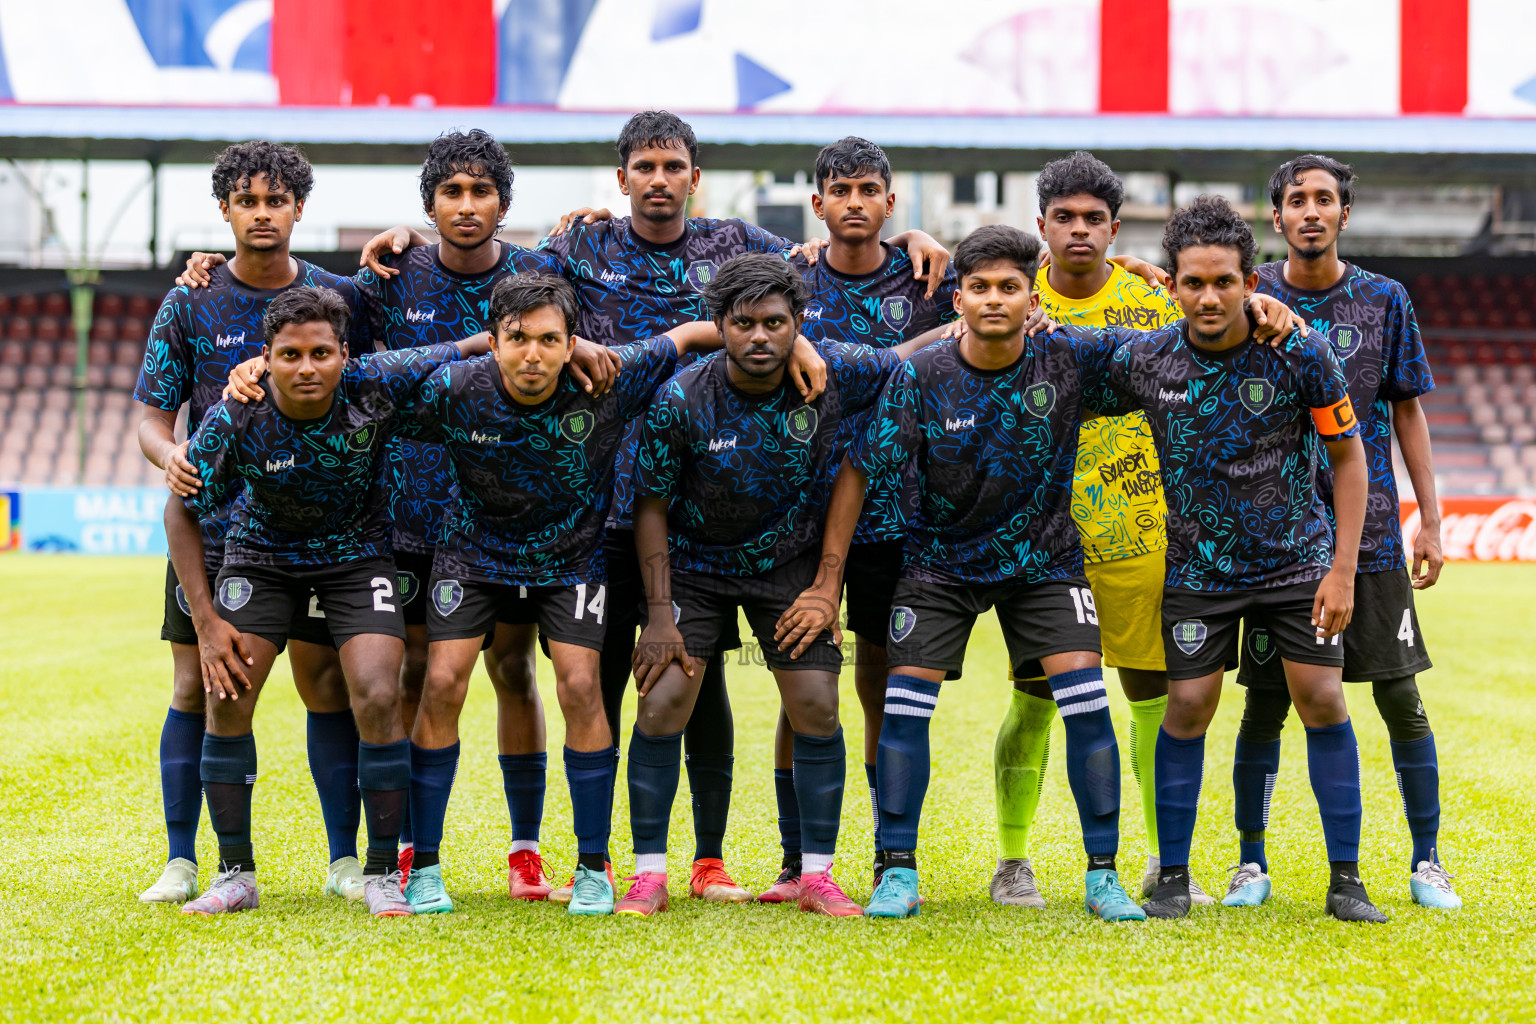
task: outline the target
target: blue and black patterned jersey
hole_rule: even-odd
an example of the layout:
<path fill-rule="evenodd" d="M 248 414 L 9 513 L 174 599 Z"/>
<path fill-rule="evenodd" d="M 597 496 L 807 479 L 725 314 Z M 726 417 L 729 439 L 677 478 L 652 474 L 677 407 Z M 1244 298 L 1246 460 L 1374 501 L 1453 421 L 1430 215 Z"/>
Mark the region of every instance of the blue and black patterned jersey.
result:
<path fill-rule="evenodd" d="M 1406 563 L 1401 528 L 1398 492 L 1392 460 L 1391 403 L 1411 399 L 1432 390 L 1434 383 L 1410 299 L 1400 283 L 1347 263 L 1345 276 L 1329 290 L 1314 291 L 1295 288 L 1284 282 L 1284 260 L 1258 266 L 1258 291 L 1274 296 L 1297 312 L 1312 330 L 1326 336 L 1342 365 L 1352 404 L 1360 423 L 1368 470 L 1368 497 L 1359 561 L 1359 572 L 1375 572 L 1403 568 Z M 1324 455 L 1318 484 L 1331 507 L 1332 477 Z"/>
<path fill-rule="evenodd" d="M 180 286 L 172 289 L 162 302 L 154 320 L 134 394 L 135 400 L 161 410 L 176 411 L 188 403 L 189 432 L 200 424 L 208 410 L 217 403 L 234 367 L 261 354 L 264 343 L 262 321 L 268 302 L 291 287 L 316 286 L 334 289 L 345 298 L 352 315 L 348 341 L 354 354 L 372 349 L 370 321 L 360 293 L 351 280 L 330 273 L 294 257 L 299 270 L 293 283 L 281 289 L 253 289 L 237 279 L 226 262 L 213 269 L 208 286 L 196 289 Z M 215 573 L 223 562 L 224 542 L 233 509 L 242 496 L 240 487 L 230 488 L 225 503 L 204 512 L 201 522 L 206 566 Z"/>
<path fill-rule="evenodd" d="M 366 268 L 355 277 L 358 287 L 378 312 L 379 329 L 385 348 L 395 350 L 460 340 L 492 328 L 488 317 L 491 289 L 504 276 L 521 273 L 540 275 L 558 273 L 556 262 L 550 255 L 500 241 L 500 258 L 491 269 L 475 275 L 461 275 L 442 266 L 437 245 L 414 247 L 399 255 L 388 254 L 384 261 L 401 272 L 396 276 L 382 279 Z M 454 494 L 443 447 L 397 436 L 389 445 L 386 468 L 394 550 L 429 554 L 440 535 Z"/>
<path fill-rule="evenodd" d="M 1336 440 L 1359 434 L 1341 367 L 1329 344 L 1316 334 L 1304 339 L 1294 332 L 1277 348 L 1250 340 L 1219 354 L 1196 349 L 1185 337 L 1186 320 L 1169 326 L 1131 339 L 1116 351 L 1109 370 L 1114 415 L 1144 409 L 1157 447 L 1168 508 L 1167 586 L 1207 591 L 1274 588 L 1321 579 L 1331 565 L 1333 534 L 1327 508 L 1314 483 L 1322 440 Z"/>
<path fill-rule="evenodd" d="M 493 356 L 486 356 L 440 368 L 425 385 L 410 431 L 443 440 L 459 497 L 435 554 L 434 572 L 445 577 L 527 586 L 562 586 L 607 580 L 602 535 L 611 497 L 615 457 L 626 424 L 643 412 L 654 393 L 675 371 L 678 352 L 669 337 L 615 348 L 624 365 L 611 392 L 594 398 L 565 375 L 552 396 L 536 406 L 519 405 L 509 394 Z"/>
<path fill-rule="evenodd" d="M 843 420 L 873 406 L 892 371 L 902 363 L 895 352 L 829 342 L 821 347 L 828 373 L 826 391 L 808 404 L 788 380 L 766 395 L 747 395 L 729 382 L 726 353 L 716 353 L 681 372 L 659 391 L 645 419 L 636 467 L 636 495 L 669 499 L 669 543 L 674 567 L 717 575 L 746 576 L 761 574 L 819 545 L 835 460 L 842 456 Z"/>
<path fill-rule="evenodd" d="M 1122 332 L 1084 328 L 1063 328 L 1025 340 L 1019 360 L 1001 370 L 981 370 L 964 361 L 957 341 L 937 342 L 914 354 L 893 376 L 870 425 L 850 451 L 851 462 L 874 482 L 899 476 L 910 460 L 916 464 L 917 508 L 908 530 L 902 573 L 906 579 L 943 584 L 1031 583 L 1080 575 L 1083 558 L 1071 504 L 1077 441 L 1084 403 L 1102 407 L 1108 397 L 1085 400 L 1084 383 L 1101 379 Z"/>
<path fill-rule="evenodd" d="M 845 275 L 832 269 L 824 252 L 814 266 L 798 255 L 790 261 L 803 275 L 809 294 L 802 333 L 812 341 L 862 344 L 883 349 L 892 348 L 957 318 L 953 303 L 957 278 L 952 266 L 931 299 L 926 297 L 927 282 L 913 277 L 913 265 L 906 251 L 884 242 L 885 260 L 879 269 L 866 275 Z M 893 477 L 871 487 L 853 540 L 854 544 L 899 540 L 903 538 L 916 501 L 915 482 Z M 845 420 L 845 446 L 867 427 L 874 409 Z"/>
<path fill-rule="evenodd" d="M 368 355 L 348 361 L 328 414 L 313 420 L 292 420 L 277 410 L 270 376 L 262 383 L 267 395 L 255 402 L 222 401 L 210 409 L 192 439 L 187 456 L 204 482 L 200 493 L 186 503 L 200 517 L 221 506 L 230 491 L 243 483 L 248 496 L 227 535 L 225 556 L 228 563 L 270 565 L 322 565 L 390 554 L 386 502 L 378 483 L 379 460 L 398 418 L 409 414 L 417 402 L 422 383 L 442 364 L 460 358 L 457 346 L 447 345 Z"/>
<path fill-rule="evenodd" d="M 709 318 L 701 290 L 728 259 L 751 252 L 787 253 L 795 244 L 737 219 L 689 218 L 683 236 L 665 247 L 647 242 L 632 231 L 628 217 L 576 225 L 565 234 L 544 239 L 539 248 L 557 259 L 560 271 L 576 288 L 581 306 L 578 334 L 589 341 L 611 346 L 659 336 L 678 324 Z M 629 530 L 633 512 L 633 460 L 639 432 L 638 419 L 626 434 L 620 450 L 608 526 Z"/>

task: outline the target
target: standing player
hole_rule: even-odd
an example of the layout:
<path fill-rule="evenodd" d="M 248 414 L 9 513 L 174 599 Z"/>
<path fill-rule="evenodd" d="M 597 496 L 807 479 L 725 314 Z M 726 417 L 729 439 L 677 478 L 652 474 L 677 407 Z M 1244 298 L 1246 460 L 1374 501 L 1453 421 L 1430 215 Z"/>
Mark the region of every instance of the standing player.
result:
<path fill-rule="evenodd" d="M 1269 180 L 1275 228 L 1286 239 L 1288 259 L 1258 266 L 1258 288 L 1288 303 L 1328 338 L 1343 368 L 1367 455 L 1369 497 L 1359 555 L 1355 612 L 1343 641 L 1345 682 L 1371 682 L 1374 700 L 1389 733 L 1394 764 L 1412 839 L 1410 891 L 1417 904 L 1438 909 L 1456 909 L 1462 905 L 1438 856 L 1439 795 L 1436 745 L 1414 676 L 1431 666 L 1415 614 L 1413 592 L 1435 584 L 1442 566 L 1438 512 L 1428 430 L 1418 397 L 1434 386 L 1410 301 L 1401 284 L 1340 260 L 1337 246 L 1352 204 L 1355 176 L 1350 166 L 1314 153 L 1285 162 Z M 1242 836 L 1240 864 L 1223 903 L 1244 906 L 1263 902 L 1270 890 L 1264 844 L 1269 799 L 1279 768 L 1280 732 L 1291 703 L 1268 629 L 1247 630 L 1239 680 L 1249 688 L 1234 760 L 1235 818 Z M 1394 428 L 1422 514 L 1411 579 L 1405 561 L 1391 448 Z M 1325 467 L 1319 485 L 1330 490 L 1331 479 Z"/>
<path fill-rule="evenodd" d="M 1358 751 L 1342 692 L 1339 635 L 1350 619 L 1366 488 L 1363 450 L 1341 368 L 1326 342 L 1293 334 L 1277 350 L 1254 341 L 1243 299 L 1258 283 L 1251 267 L 1256 248 L 1251 229 L 1223 198 L 1204 195 L 1170 219 L 1163 242 L 1185 320 L 1119 347 L 1106 375 L 1114 412 L 1144 409 L 1157 446 L 1169 508 L 1167 573 L 1163 607 L 1170 699 L 1156 747 L 1157 816 L 1162 860 L 1157 886 L 1144 909 L 1155 918 L 1183 917 L 1190 911 L 1189 853 L 1203 771 L 1205 733 L 1218 705 L 1224 668 L 1235 665 L 1240 621 L 1256 616 L 1269 623 L 1298 712 L 1307 726 L 1308 759 L 1333 873 L 1325 909 L 1342 920 L 1385 921 L 1360 884 L 1357 861 L 1361 812 Z M 1314 481 L 1321 440 L 1335 469 L 1334 529 Z"/>
<path fill-rule="evenodd" d="M 177 287 L 168 294 L 155 317 L 134 396 L 143 406 L 138 438 L 146 458 L 167 472 L 168 484 L 180 495 L 192 494 L 198 483 L 174 434 L 178 411 L 186 404 L 192 429 L 216 402 L 232 367 L 262 350 L 262 318 L 270 301 L 297 286 L 322 286 L 340 290 L 357 309 L 357 297 L 347 281 L 290 255 L 289 242 L 313 183 L 312 169 L 301 153 L 293 148 L 257 140 L 230 146 L 215 160 L 212 190 L 234 234 L 236 258 L 213 272 L 206 288 Z M 308 712 L 308 755 L 328 835 L 331 861 L 323 891 L 358 899 L 364 889 L 356 849 L 359 809 L 356 779 L 357 733 L 326 622 L 307 605 L 298 609 L 289 628 L 291 669 Z M 197 895 L 196 835 L 202 800 L 200 765 L 204 743 L 204 681 L 198 668 L 198 643 L 185 583 L 168 563 L 162 638 L 172 643 L 173 693 L 160 741 L 161 776 L 170 858 L 159 880 L 139 897 L 145 902 L 182 902 Z M 220 504 L 208 505 L 202 523 L 205 583 L 216 575 L 224 559 L 224 539 L 242 492 L 233 486 Z M 354 318 L 353 346 L 366 343 L 366 320 Z"/>
<path fill-rule="evenodd" d="M 1034 307 L 1039 241 L 1010 226 L 990 226 L 973 231 L 954 254 L 960 282 L 955 303 L 966 323 L 963 338 L 929 348 L 903 365 L 886 390 L 875 417 L 837 473 L 824 537 L 823 560 L 841 568 L 870 482 L 901 476 L 912 461 L 919 493 L 889 620 L 887 659 L 891 665 L 876 759 L 884 871 L 865 913 L 886 918 L 920 913 L 915 849 L 930 767 L 928 728 L 943 680 L 959 676 L 975 617 L 996 607 L 1017 679 L 1045 675 L 1068 727 L 1068 776 L 1078 806 L 1087 857 L 1086 908 L 1106 920 L 1141 920 L 1144 915 L 1122 889 L 1116 871 L 1120 777 L 1119 757 L 1102 682 L 1098 627 L 1070 504 L 1084 369 L 1112 352 L 1114 336 L 1068 329 L 1029 338 L 1024 323 Z M 836 602 L 836 570 L 800 602 Z"/>
<path fill-rule="evenodd" d="M 889 161 L 878 145 L 851 136 L 822 149 L 816 160 L 813 209 L 827 227 L 831 243 L 814 264 L 799 254 L 790 261 L 801 273 L 808 293 L 801 331 L 812 340 L 888 349 L 930 333 L 934 336 L 955 317 L 953 269 L 947 271 L 936 292 L 914 274 L 910 255 L 899 247 L 881 241 L 881 230 L 895 206 Z M 874 764 L 885 692 L 885 632 L 901 558 L 906 518 L 901 480 L 894 477 L 870 493 L 849 553 L 850 567 L 846 574 L 847 626 L 855 635 L 855 687 L 865 718 L 864 762 L 876 832 L 876 876 L 880 870 Z M 800 826 L 792 769 L 794 732 L 786 714 L 781 711 L 776 736 L 774 781 L 784 858 L 779 880 L 757 898 L 764 902 L 797 901 L 801 871 Z M 843 446 L 865 428 L 872 409 L 844 420 Z"/>
<path fill-rule="evenodd" d="M 735 632 L 738 609 L 744 610 L 776 680 L 793 729 L 793 780 L 804 821 L 800 909 L 838 917 L 861 913 L 829 875 L 841 813 L 846 756 L 838 714 L 837 680 L 842 654 L 826 625 L 792 634 L 795 599 L 818 578 L 820 530 L 831 466 L 840 447 L 843 419 L 873 405 L 889 373 L 920 341 L 886 351 L 858 345 L 826 344 L 827 392 L 807 404 L 788 386 L 786 368 L 805 308 L 806 294 L 799 273 L 776 256 L 750 253 L 727 262 L 705 290 L 710 313 L 725 339 L 726 353 L 695 364 L 667 384 L 648 413 L 636 462 L 636 542 L 645 573 L 646 623 L 633 659 L 641 700 L 631 740 L 630 797 L 637 877 L 616 912 L 647 916 L 667 909 L 666 839 L 677 782 L 682 737 L 699 690 L 698 670 Z"/>
<path fill-rule="evenodd" d="M 191 440 L 187 456 L 203 485 L 195 500 L 167 502 L 166 522 L 169 544 L 197 628 L 203 679 L 219 699 L 209 704 L 201 773 L 220 850 L 220 875 L 204 895 L 183 907 L 185 913 L 218 914 L 254 908 L 258 902 L 251 834 L 251 796 L 258 765 L 251 721 L 265 678 L 286 641 L 291 617 L 316 593 L 337 646 L 358 727 L 357 777 L 368 833 L 364 900 L 377 917 L 410 913 L 395 866 L 399 827 L 408 796 L 410 761 L 399 713 L 398 678 L 404 643 L 394 568 L 389 554 L 387 510 L 377 485 L 378 462 L 394 417 L 410 410 L 420 384 L 441 363 L 486 350 L 482 340 L 347 360 L 348 309 L 338 294 L 306 286 L 288 291 L 269 303 L 262 325 L 273 380 L 267 398 L 247 405 L 222 401 L 210 409 Z M 226 557 L 212 591 L 197 570 L 203 556 L 197 517 L 216 511 L 242 482 L 248 496 L 227 536 Z"/>
<path fill-rule="evenodd" d="M 459 760 L 458 720 L 474 663 L 489 630 L 506 635 L 518 658 L 533 659 L 535 632 L 547 643 L 566 726 L 565 767 L 570 781 L 578 854 L 570 913 L 610 914 L 615 897 L 606 862 L 615 767 L 598 676 L 607 602 L 602 530 L 611 495 L 614 458 L 625 426 L 675 370 L 678 350 L 694 340 L 710 350 L 719 346 L 718 334 L 710 324 L 682 325 L 671 336 L 611 349 L 623 366 L 615 394 L 593 397 L 568 373 L 578 312 L 574 291 L 561 277 L 520 275 L 500 280 L 489 300 L 493 358 L 441 368 L 428 382 L 413 428 L 444 440 L 458 497 L 437 551 L 429 591 L 430 648 L 427 689 L 412 735 L 412 793 L 416 854 L 406 893 L 417 913 L 453 910 L 442 877 L 438 854 L 446 808 Z"/>

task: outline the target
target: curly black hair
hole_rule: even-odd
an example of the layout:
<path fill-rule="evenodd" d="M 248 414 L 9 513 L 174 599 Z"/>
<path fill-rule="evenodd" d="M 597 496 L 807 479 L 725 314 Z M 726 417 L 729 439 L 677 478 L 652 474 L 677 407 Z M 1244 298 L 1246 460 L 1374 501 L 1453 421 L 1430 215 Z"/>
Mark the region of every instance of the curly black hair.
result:
<path fill-rule="evenodd" d="M 296 202 L 304 202 L 313 187 L 313 170 L 305 156 L 297 147 L 260 140 L 254 140 L 229 146 L 216 158 L 212 174 L 212 193 L 216 199 L 226 202 L 234 191 L 250 188 L 253 177 L 265 174 L 270 187 L 291 192 Z"/>
<path fill-rule="evenodd" d="M 1310 170 L 1323 170 L 1336 178 L 1341 206 L 1351 206 L 1357 176 L 1352 166 L 1321 154 L 1304 154 L 1284 163 L 1274 172 L 1268 183 L 1272 207 L 1280 209 L 1287 186 L 1300 184 L 1300 174 Z"/>
<path fill-rule="evenodd" d="M 681 143 L 688 153 L 691 165 L 698 166 L 698 147 L 695 135 L 690 125 L 668 111 L 648 110 L 633 115 L 625 124 L 618 137 L 616 144 L 621 167 L 627 167 L 629 157 L 634 150 L 652 147 L 671 147 Z"/>
<path fill-rule="evenodd" d="M 779 256 L 766 253 L 746 253 L 726 261 L 702 291 L 712 320 L 719 324 L 734 310 L 761 301 L 773 294 L 784 294 L 793 315 L 798 316 L 806 307 L 808 292 L 800 272 Z"/>
<path fill-rule="evenodd" d="M 1124 200 L 1124 185 L 1109 166 L 1088 152 L 1079 150 L 1045 165 L 1037 178 L 1037 193 L 1039 207 L 1042 217 L 1051 201 L 1073 195 L 1086 194 L 1104 201 L 1109 207 L 1111 219 L 1116 218 Z"/>
<path fill-rule="evenodd" d="M 1226 199 L 1218 195 L 1206 194 L 1196 197 L 1187 207 L 1177 210 L 1167 223 L 1161 244 L 1168 258 L 1169 269 L 1176 274 L 1179 253 L 1187 248 L 1209 246 L 1229 247 L 1237 250 L 1240 256 L 1241 271 L 1245 278 L 1252 269 L 1257 253 L 1257 247 L 1251 226 L 1242 218 Z"/>
<path fill-rule="evenodd" d="M 420 190 L 425 210 L 431 212 L 436 188 L 445 180 L 460 172 L 487 177 L 495 182 L 500 200 L 504 205 L 511 202 L 514 173 L 508 152 L 489 133 L 479 129 L 447 132 L 437 137 L 430 145 L 420 173 Z"/>
<path fill-rule="evenodd" d="M 814 170 L 816 190 L 822 192 L 827 181 L 834 177 L 856 177 L 866 175 L 880 175 L 886 188 L 890 188 L 892 177 L 891 167 L 887 156 L 879 146 L 862 138 L 849 136 L 825 147 L 818 153 Z"/>
<path fill-rule="evenodd" d="M 568 334 L 575 334 L 578 315 L 577 298 L 573 288 L 564 278 L 557 275 L 537 275 L 521 273 L 504 277 L 493 287 L 489 307 L 489 321 L 497 329 L 508 318 L 517 320 L 533 310 L 552 306 L 562 314 Z"/>
<path fill-rule="evenodd" d="M 1041 243 L 1038 238 L 1011 226 L 998 224 L 978 228 L 961 241 L 954 253 L 954 265 L 958 279 L 962 279 L 979 268 L 995 262 L 1013 263 L 1031 283 L 1037 274 Z"/>
<path fill-rule="evenodd" d="M 285 290 L 268 303 L 262 321 L 264 341 L 270 345 L 279 331 L 286 326 L 326 321 L 333 329 L 338 343 L 344 343 L 347 337 L 350 313 L 346 303 L 338 293 L 326 288 L 302 286 Z"/>

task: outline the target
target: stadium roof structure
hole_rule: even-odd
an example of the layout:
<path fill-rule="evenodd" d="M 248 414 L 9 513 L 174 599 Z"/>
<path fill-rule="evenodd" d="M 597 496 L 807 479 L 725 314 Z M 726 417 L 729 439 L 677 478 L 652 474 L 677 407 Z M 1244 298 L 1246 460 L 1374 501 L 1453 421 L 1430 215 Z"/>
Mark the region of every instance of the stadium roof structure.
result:
<path fill-rule="evenodd" d="M 712 168 L 788 171 L 807 169 L 821 144 L 852 133 L 880 142 L 901 169 L 938 171 L 1031 170 L 1074 148 L 1114 154 L 1114 166 L 1125 171 L 1174 171 L 1185 180 L 1253 180 L 1296 152 L 1321 151 L 1351 161 L 1376 183 L 1445 183 L 1462 181 L 1536 187 L 1536 119 L 1488 119 L 1457 116 L 1405 116 L 1385 118 L 1189 117 L 1163 115 L 1112 115 L 1051 117 L 822 114 L 703 113 L 686 116 L 701 140 L 701 163 Z M 301 143 L 316 163 L 417 164 L 425 143 L 447 128 L 474 126 L 491 131 L 523 165 L 602 165 L 614 160 L 613 142 L 628 113 L 496 107 L 139 107 L 11 105 L 0 107 L 0 159 L 137 159 L 163 163 L 204 162 L 224 144 L 254 137 Z"/>

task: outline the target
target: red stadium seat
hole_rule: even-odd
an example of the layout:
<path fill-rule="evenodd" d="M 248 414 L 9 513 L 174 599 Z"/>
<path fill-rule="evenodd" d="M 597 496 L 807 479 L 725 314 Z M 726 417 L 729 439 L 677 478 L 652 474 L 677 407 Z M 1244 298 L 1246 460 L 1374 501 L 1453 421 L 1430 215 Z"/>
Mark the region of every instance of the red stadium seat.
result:
<path fill-rule="evenodd" d="M 39 313 L 39 300 L 35 294 L 24 294 L 16 297 L 14 305 L 14 311 L 17 316 L 34 317 Z"/>
<path fill-rule="evenodd" d="M 1511 323 L 1513 327 L 1524 330 L 1528 330 L 1532 328 L 1533 324 L 1533 317 L 1530 310 L 1523 308 L 1515 311 L 1511 318 Z"/>
<path fill-rule="evenodd" d="M 1508 317 L 1504 309 L 1493 307 L 1483 310 L 1483 325 L 1493 329 L 1502 329 L 1508 326 Z"/>
<path fill-rule="evenodd" d="M 1517 342 L 1506 342 L 1503 346 L 1502 358 L 1504 363 L 1512 367 L 1517 367 L 1526 363 L 1530 357 L 1530 346 Z"/>
<path fill-rule="evenodd" d="M 41 343 L 33 341 L 26 344 L 26 363 L 30 366 L 51 366 L 55 361 L 54 346 L 50 343 Z"/>
<path fill-rule="evenodd" d="M 33 335 L 32 321 L 28 317 L 16 316 L 11 318 L 7 328 L 6 337 L 11 340 L 28 341 L 32 339 Z"/>
<path fill-rule="evenodd" d="M 120 321 L 118 337 L 124 340 L 132 340 L 141 344 L 147 342 L 151 323 L 143 318 L 128 317 Z"/>
<path fill-rule="evenodd" d="M 39 340 L 52 341 L 57 341 L 62 339 L 66 336 L 65 323 L 61 318 L 54 316 L 44 316 L 37 319 L 35 327 L 35 335 Z"/>
<path fill-rule="evenodd" d="M 76 369 L 72 364 L 58 364 L 49 369 L 49 383 L 54 387 L 68 388 L 74 386 Z"/>
<path fill-rule="evenodd" d="M 88 350 L 88 365 L 105 365 L 110 364 L 112 357 L 112 347 L 107 341 L 91 341 Z"/>
<path fill-rule="evenodd" d="M 42 300 L 42 313 L 49 316 L 64 316 L 69 314 L 71 307 L 70 298 L 63 293 L 47 293 Z"/>
<path fill-rule="evenodd" d="M 1452 325 L 1453 317 L 1449 310 L 1442 308 L 1435 308 L 1429 311 L 1427 322 L 1430 326 L 1437 327 L 1448 327 Z"/>
<path fill-rule="evenodd" d="M 149 318 L 154 315 L 155 305 L 147 296 L 139 295 L 134 295 L 128 298 L 126 307 L 127 315 L 131 317 L 144 318 Z"/>
<path fill-rule="evenodd" d="M 1455 322 L 1456 326 L 1464 328 L 1474 328 L 1480 326 L 1480 314 L 1478 310 L 1469 307 L 1461 309 L 1456 315 Z"/>
<path fill-rule="evenodd" d="M 137 340 L 129 340 L 125 339 L 114 343 L 114 362 L 118 365 L 136 367 L 140 366 L 143 360 L 144 342 Z"/>
<path fill-rule="evenodd" d="M 113 293 L 98 293 L 96 300 L 95 313 L 97 317 L 115 318 L 123 315 L 124 302 L 121 295 Z"/>
<path fill-rule="evenodd" d="M 0 365 L 11 366 L 17 366 L 24 365 L 27 360 L 26 344 L 16 341 L 6 341 L 0 344 Z"/>
<path fill-rule="evenodd" d="M 13 303 L 11 297 L 7 295 L 0 295 L 0 316 L 9 316 L 13 311 Z"/>
<path fill-rule="evenodd" d="M 131 390 L 137 382 L 137 367 L 114 365 L 108 370 L 107 386 L 126 391 Z"/>
<path fill-rule="evenodd" d="M 117 323 L 113 318 L 105 317 L 97 317 L 92 324 L 90 335 L 92 341 L 114 341 L 117 336 Z"/>

